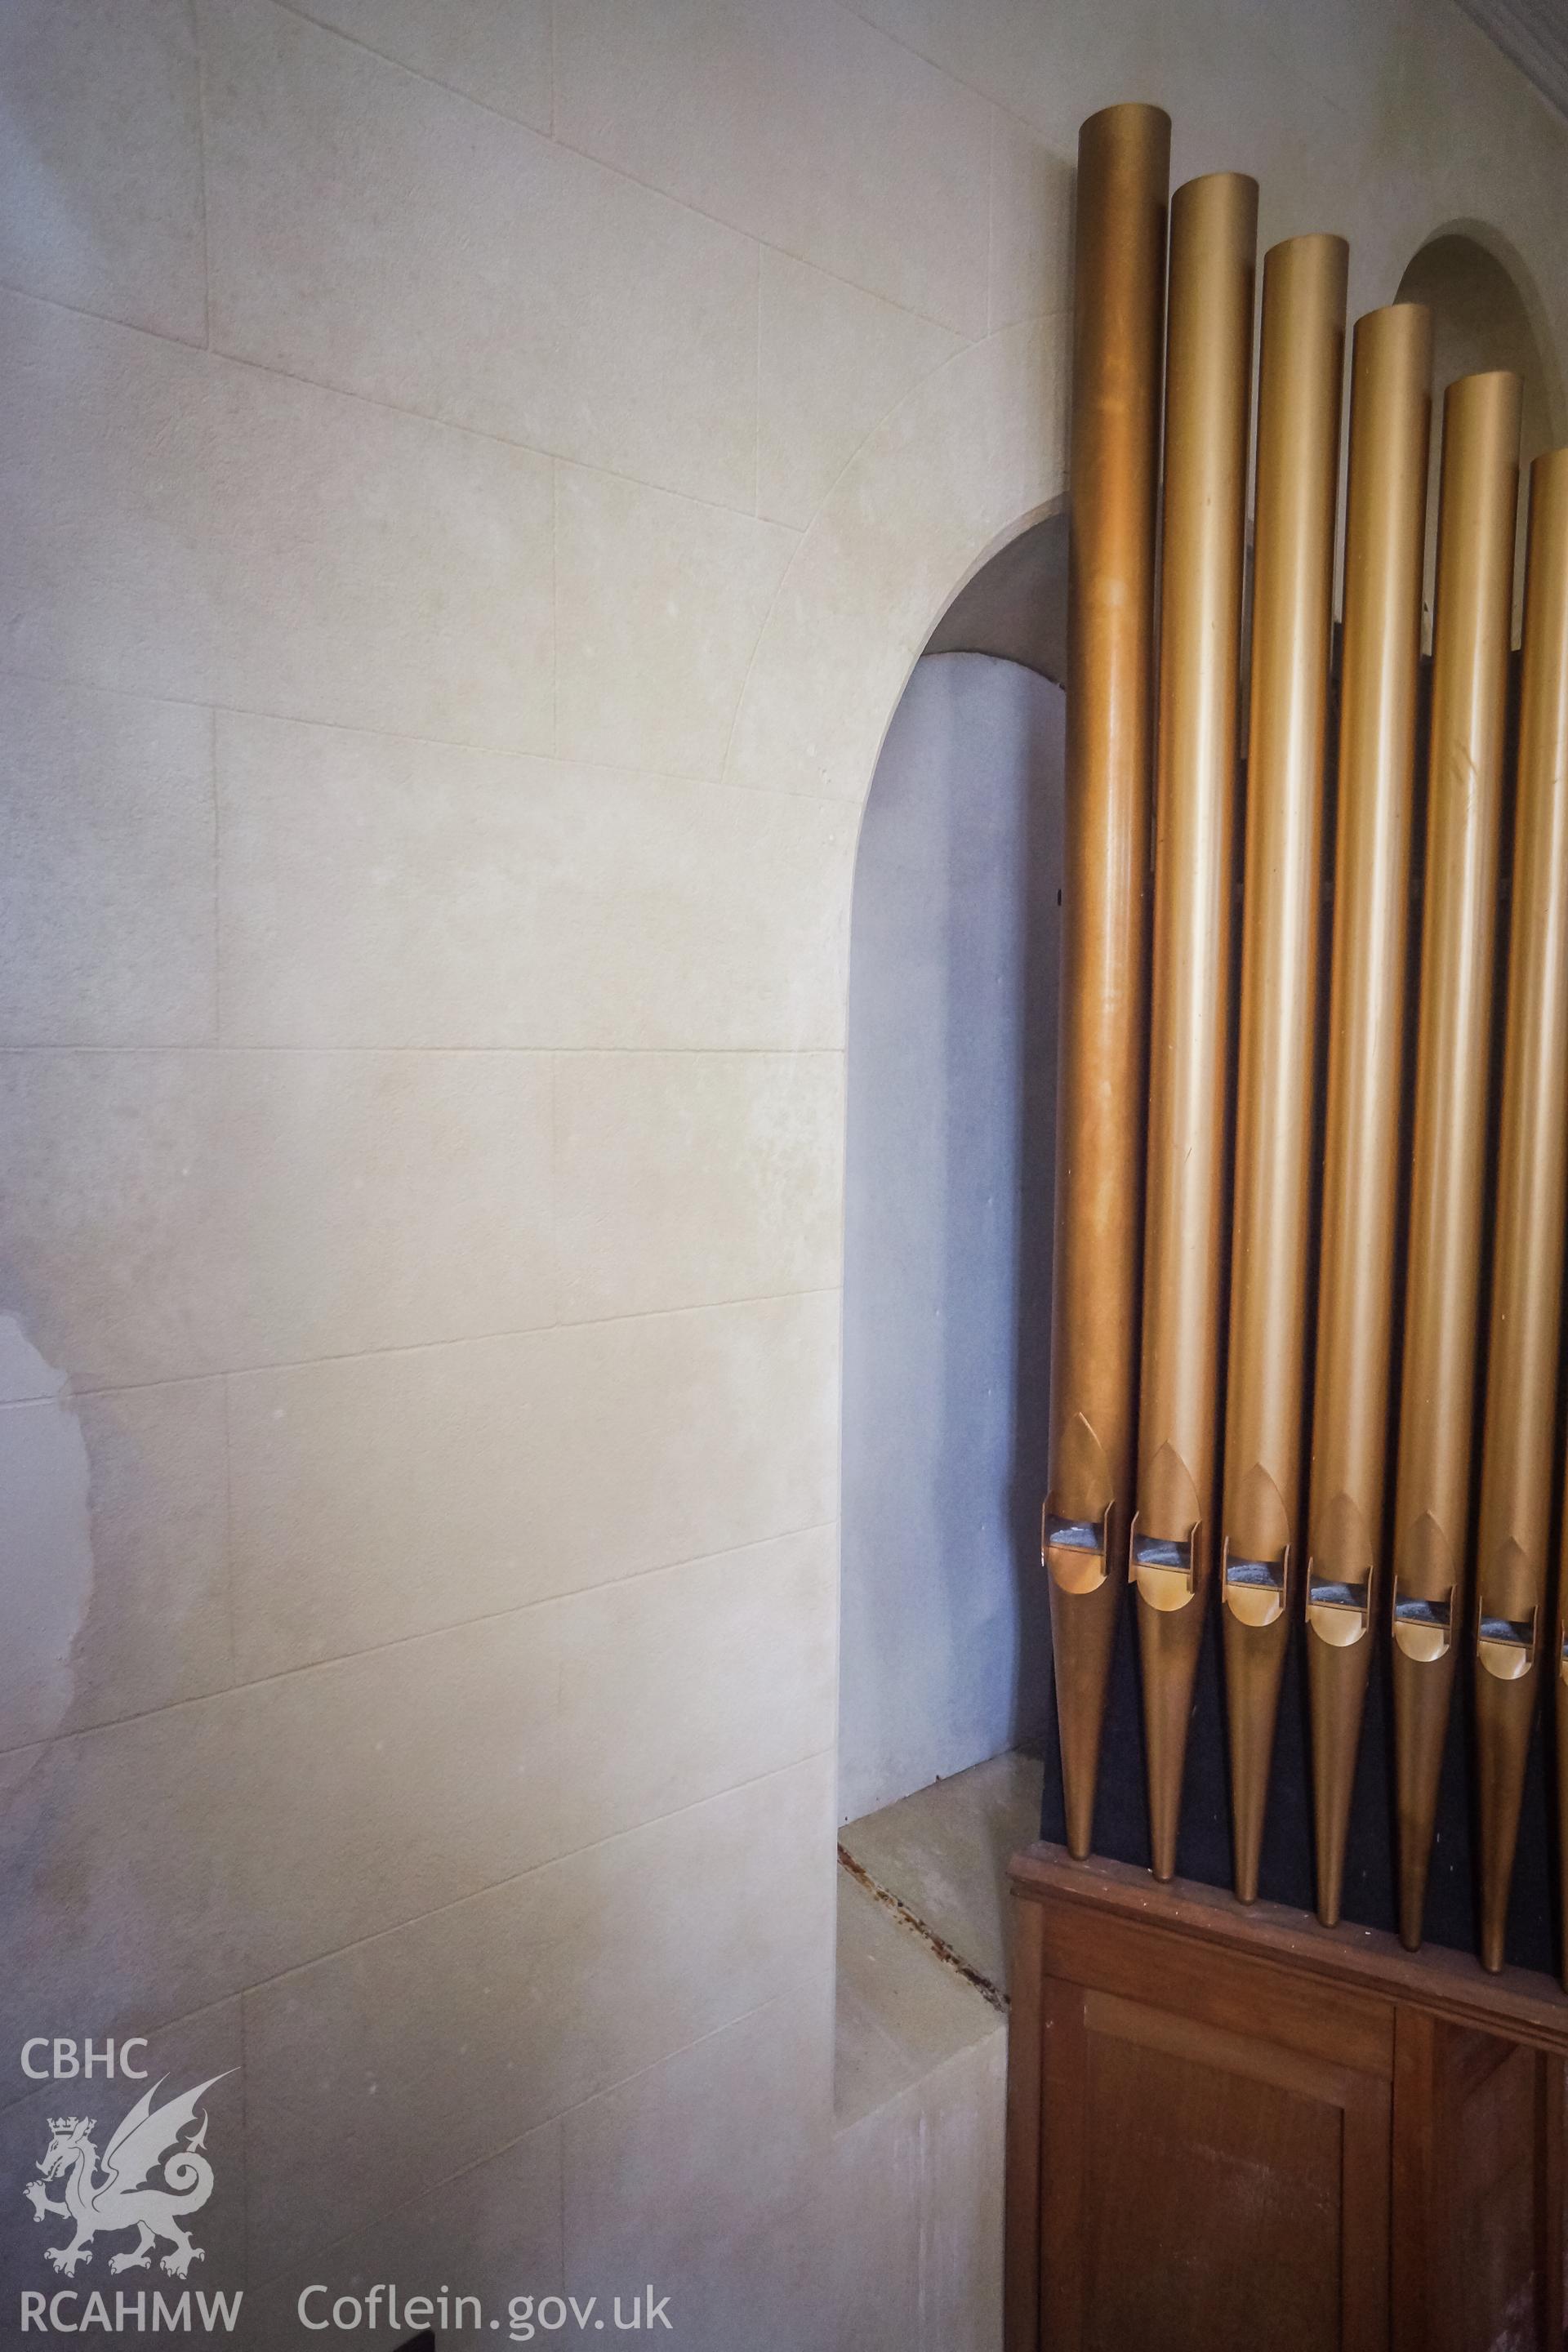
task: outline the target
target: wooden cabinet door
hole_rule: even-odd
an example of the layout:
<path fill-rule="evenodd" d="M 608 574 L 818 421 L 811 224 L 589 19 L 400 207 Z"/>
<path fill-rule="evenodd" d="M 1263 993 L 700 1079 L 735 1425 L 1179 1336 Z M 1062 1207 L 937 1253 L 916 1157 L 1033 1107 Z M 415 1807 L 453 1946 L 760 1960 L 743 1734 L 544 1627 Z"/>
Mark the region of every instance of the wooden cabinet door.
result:
<path fill-rule="evenodd" d="M 1389 2327 L 1392 2017 L 1384 2004 L 1347 1996 L 1279 2014 L 1278 1979 L 1213 1955 L 1198 1985 L 1180 1968 L 1163 2000 L 1158 1937 L 1150 1949 L 1097 1971 L 1093 1986 L 1047 1975 L 1042 1987 L 1040 2340 L 1052 2352 L 1387 2352 Z"/>
<path fill-rule="evenodd" d="M 1548 2352 L 1563 2343 L 1563 2068 L 1561 2061 L 1505 2040 L 1402 2007 L 1397 2028 L 1394 2121 L 1393 2277 L 1395 2352 Z"/>

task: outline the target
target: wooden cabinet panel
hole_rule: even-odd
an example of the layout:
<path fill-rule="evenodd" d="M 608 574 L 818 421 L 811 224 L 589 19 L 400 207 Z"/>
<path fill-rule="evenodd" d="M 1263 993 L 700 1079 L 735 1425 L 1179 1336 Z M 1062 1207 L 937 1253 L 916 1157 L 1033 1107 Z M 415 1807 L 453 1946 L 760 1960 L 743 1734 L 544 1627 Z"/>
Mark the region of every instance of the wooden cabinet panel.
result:
<path fill-rule="evenodd" d="M 1152 2352 L 1235 2351 L 1268 2341 L 1283 2352 L 1333 2352 L 1338 2341 L 1342 2195 L 1342 2116 L 1334 2106 L 1191 2049 L 1185 2055 L 1091 2028 L 1087 2129 L 1089 2273 L 1082 2338 L 1087 2347 L 1142 2344 Z M 1225 2315 L 1221 2331 L 1210 2323 L 1215 2311 Z"/>
<path fill-rule="evenodd" d="M 1250 1912 L 1120 1865 L 1077 1864 L 1038 1847 L 1014 1865 L 1018 1914 L 1009 2096 L 1008 2352 L 1559 2352 L 1563 2343 L 1563 2052 L 1568 2050 L 1568 2001 L 1539 1979 L 1488 1983 L 1358 1930 L 1332 1931 L 1260 1906 Z"/>
<path fill-rule="evenodd" d="M 1386 2342 L 1385 2302 L 1358 2250 L 1385 2233 L 1388 2084 L 1249 2035 L 1215 2028 L 1163 2007 L 1052 1981 L 1046 2008 L 1049 2061 L 1042 2112 L 1043 2245 L 1046 2342 L 1089 2352 L 1253 2352 L 1265 2341 L 1277 2352 L 1330 2352 Z"/>
<path fill-rule="evenodd" d="M 1121 1933 L 1107 1934 L 1105 1919 L 1078 1906 L 1046 1906 L 1041 1963 L 1047 1973 L 1147 2000 L 1155 1987 L 1163 2004 L 1185 2016 L 1226 2028 L 1248 2016 L 1255 2003 L 1268 2008 L 1268 2038 L 1279 2046 L 1391 2076 L 1394 2058 L 1394 2008 L 1386 2000 L 1342 1987 L 1337 1996 L 1309 1979 L 1296 1979 L 1221 1946 L 1205 1948 L 1190 1935 L 1165 1929 L 1155 1917 L 1122 1924 Z"/>
<path fill-rule="evenodd" d="M 1396 2085 L 1397 2130 L 1393 2153 L 1394 2204 L 1392 2248 L 1396 2352 L 1503 2352 L 1562 2341 L 1562 2063 L 1538 2050 L 1410 2010 L 1401 2014 Z"/>

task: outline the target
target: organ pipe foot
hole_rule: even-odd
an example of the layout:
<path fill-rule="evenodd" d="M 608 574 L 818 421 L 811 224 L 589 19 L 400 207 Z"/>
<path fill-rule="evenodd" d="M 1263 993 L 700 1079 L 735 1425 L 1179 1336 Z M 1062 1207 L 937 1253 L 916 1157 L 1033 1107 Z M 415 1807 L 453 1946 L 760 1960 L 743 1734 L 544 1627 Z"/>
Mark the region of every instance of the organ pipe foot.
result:
<path fill-rule="evenodd" d="M 1242 1903 L 1254 1902 L 1257 1895 L 1279 1697 L 1289 1635 L 1289 1562 L 1242 1561 L 1227 1552 L 1224 1565 L 1222 1616 L 1226 1709 L 1230 1762 L 1234 1887 Z"/>
<path fill-rule="evenodd" d="M 1399 1934 L 1407 1950 L 1417 1950 L 1422 1943 L 1425 1905 L 1453 1677 L 1452 1652 L 1445 1659 L 1415 1664 L 1395 1658 L 1394 1675 L 1398 1827 Z"/>
<path fill-rule="evenodd" d="M 1475 1685 L 1480 1848 L 1480 1952 L 1483 1967 L 1494 1974 L 1504 1966 L 1507 1921 L 1527 1759 L 1535 1711 L 1539 1678 L 1528 1652 L 1511 1643 L 1494 1646 L 1513 1652 L 1495 1662 L 1510 1669 L 1517 1659 L 1520 1671 L 1501 1679 L 1487 1657 L 1489 1643 L 1483 1628 Z"/>
<path fill-rule="evenodd" d="M 1163 1882 L 1175 1874 L 1186 1744 L 1204 1628 L 1204 1604 L 1194 1593 L 1175 1610 L 1151 1604 L 1141 1588 L 1137 1606 L 1152 1874 Z"/>
<path fill-rule="evenodd" d="M 1309 1689 L 1318 1916 L 1325 1926 L 1335 1926 L 1341 1917 L 1346 1844 L 1372 1650 L 1371 1631 L 1363 1620 L 1361 1630 L 1340 1646 L 1310 1622 L 1308 1636 Z M 1330 1623 L 1331 1634 L 1350 1629 Z"/>
<path fill-rule="evenodd" d="M 1107 1693 L 1125 1580 L 1111 1521 L 1067 1521 L 1047 1511 L 1043 1530 L 1042 1557 L 1048 1574 L 1053 1663 L 1068 1847 L 1074 1859 L 1085 1860 L 1092 1851 L 1099 1764 Z"/>

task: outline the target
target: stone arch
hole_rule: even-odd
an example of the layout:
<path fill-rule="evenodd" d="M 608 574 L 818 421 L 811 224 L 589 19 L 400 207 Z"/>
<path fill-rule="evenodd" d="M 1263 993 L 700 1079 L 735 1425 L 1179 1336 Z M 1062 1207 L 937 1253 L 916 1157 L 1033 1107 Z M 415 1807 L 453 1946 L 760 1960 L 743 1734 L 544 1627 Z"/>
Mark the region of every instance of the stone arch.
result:
<path fill-rule="evenodd" d="M 1397 299 L 1426 301 L 1434 308 L 1436 333 L 1435 381 L 1439 389 L 1453 375 L 1479 366 L 1511 366 L 1525 378 L 1527 398 L 1545 447 L 1568 438 L 1568 404 L 1547 310 L 1530 269 L 1508 238 L 1490 226 L 1475 218 L 1456 218 L 1435 229 L 1411 257 L 1401 278 Z"/>
<path fill-rule="evenodd" d="M 1523 262 L 1501 233 L 1475 219 L 1460 219 L 1442 226 L 1414 253 L 1400 279 L 1397 299 L 1425 302 L 1433 313 L 1435 422 L 1429 470 L 1425 597 L 1428 631 L 1435 579 L 1442 397 L 1446 385 L 1462 373 L 1508 368 L 1522 378 L 1521 466 L 1568 437 L 1563 381 L 1543 303 Z M 1515 635 L 1521 618 L 1525 504 L 1521 499 L 1515 595 Z"/>
<path fill-rule="evenodd" d="M 794 556 L 761 635 L 735 716 L 724 773 L 731 785 L 808 794 L 839 802 L 859 824 L 890 725 L 941 619 L 993 558 L 1064 507 L 1066 484 L 1066 368 L 1069 322 L 1062 316 L 1005 329 L 960 352 L 920 383 L 865 440 L 830 490 Z M 847 942 L 857 863 L 845 861 L 841 934 Z"/>

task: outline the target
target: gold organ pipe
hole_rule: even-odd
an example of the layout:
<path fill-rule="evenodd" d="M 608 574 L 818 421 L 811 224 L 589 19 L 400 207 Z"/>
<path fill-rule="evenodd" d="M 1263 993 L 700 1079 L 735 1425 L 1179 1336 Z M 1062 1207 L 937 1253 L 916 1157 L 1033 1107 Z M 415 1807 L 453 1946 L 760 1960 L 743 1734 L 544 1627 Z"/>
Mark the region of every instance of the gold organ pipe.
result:
<path fill-rule="evenodd" d="M 1271 1757 L 1300 1541 L 1306 1322 L 1321 832 L 1348 257 L 1343 239 L 1318 234 L 1275 246 L 1265 258 L 1258 410 L 1244 899 L 1226 1417 L 1220 1559 L 1237 1894 L 1245 1902 L 1256 1898 Z"/>
<path fill-rule="evenodd" d="M 1475 1672 L 1481 1860 L 1481 1958 L 1488 1969 L 1500 1969 L 1524 1774 L 1542 1651 L 1550 1640 L 1548 1559 L 1568 1170 L 1568 448 L 1538 457 L 1531 471 L 1524 629 L 1505 1045 L 1477 1566 L 1478 1653 Z"/>
<path fill-rule="evenodd" d="M 1445 398 L 1408 1260 L 1394 1545 L 1393 1659 L 1401 1938 L 1418 1946 L 1465 1583 L 1479 1316 L 1495 929 L 1507 718 L 1521 385 L 1517 375 L 1496 371 L 1451 383 Z"/>
<path fill-rule="evenodd" d="M 1078 172 L 1070 509 L 1065 866 L 1060 1000 L 1049 1485 L 1043 1522 L 1068 1846 L 1079 1859 L 1089 1853 L 1104 1703 L 1122 1591 L 1132 1467 L 1138 1299 L 1154 568 L 1170 122 L 1158 108 L 1127 103 L 1096 113 L 1080 129 Z"/>
<path fill-rule="evenodd" d="M 1431 316 L 1422 305 L 1391 305 L 1360 320 L 1353 341 L 1340 729 L 1336 876 L 1305 1600 L 1319 1914 L 1329 1924 L 1339 1918 L 1348 1821 L 1368 1670 L 1384 1515 L 1399 1139 L 1402 1037 L 1430 403 Z"/>
<path fill-rule="evenodd" d="M 1232 850 L 1251 371 L 1258 184 L 1241 174 L 1215 173 L 1184 184 L 1172 202 L 1148 1157 L 1136 1516 L 1130 1538 L 1142 1663 L 1153 1869 L 1158 1878 L 1173 1874 L 1186 1737 L 1215 1541 Z"/>

